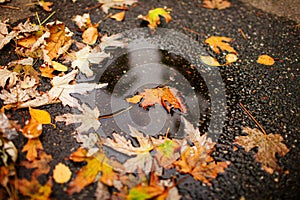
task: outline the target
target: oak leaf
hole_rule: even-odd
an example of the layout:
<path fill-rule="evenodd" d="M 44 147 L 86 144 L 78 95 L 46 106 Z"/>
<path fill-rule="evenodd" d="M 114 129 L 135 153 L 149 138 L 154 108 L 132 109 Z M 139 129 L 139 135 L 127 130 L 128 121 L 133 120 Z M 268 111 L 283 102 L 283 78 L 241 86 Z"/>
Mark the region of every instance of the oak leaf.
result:
<path fill-rule="evenodd" d="M 27 160 L 21 162 L 20 165 L 26 167 L 27 169 L 31 169 L 35 168 L 35 169 L 32 174 L 32 177 L 38 178 L 41 174 L 48 174 L 50 171 L 50 167 L 48 163 L 51 161 L 52 161 L 52 156 L 47 154 L 46 152 L 42 151 L 40 151 L 38 157 L 33 160 L 29 161 L 25 161 Z"/>
<path fill-rule="evenodd" d="M 203 7 L 206 8 L 211 9 L 215 9 L 215 8 L 220 10 L 225 9 L 231 6 L 231 3 L 226 0 L 204 0 L 203 3 Z"/>
<path fill-rule="evenodd" d="M 126 98 L 127 102 L 134 103 L 136 104 L 139 103 L 139 105 L 145 109 L 147 109 L 152 106 L 156 104 L 162 105 L 170 114 L 172 108 L 173 109 L 179 109 L 181 112 L 186 113 L 186 109 L 178 94 L 178 92 L 175 88 L 171 88 L 167 86 L 163 87 L 164 88 L 159 87 L 152 89 L 145 89 L 145 92 L 143 92 L 130 98 Z"/>
<path fill-rule="evenodd" d="M 45 185 L 41 185 L 37 179 L 33 177 L 29 182 L 27 179 L 20 179 L 16 181 L 16 187 L 21 193 L 23 195 L 28 197 L 32 200 L 50 200 L 50 196 L 52 191 L 52 180 L 50 179 L 47 181 Z"/>
<path fill-rule="evenodd" d="M 117 6 L 130 5 L 131 5 L 137 2 L 137 0 L 98 0 L 99 3 L 103 5 L 101 6 L 102 10 L 106 13 L 108 13 L 108 10 L 111 8 L 113 8 Z"/>
<path fill-rule="evenodd" d="M 245 148 L 246 152 L 248 152 L 255 147 L 258 147 L 258 151 L 254 157 L 258 162 L 262 163 L 262 168 L 266 171 L 272 174 L 275 171 L 280 170 L 280 168 L 277 164 L 276 154 L 277 154 L 282 157 L 286 155 L 289 151 L 285 144 L 282 143 L 283 139 L 281 135 L 279 134 L 265 134 L 259 130 L 255 128 L 254 129 L 247 127 L 243 127 L 243 132 L 247 133 L 249 135 L 245 136 L 239 136 L 235 139 L 234 143 L 239 145 Z"/>
<path fill-rule="evenodd" d="M 146 16 L 139 15 L 138 18 L 149 22 L 148 26 L 150 29 L 154 29 L 161 23 L 160 18 L 160 16 L 164 18 L 165 18 L 166 23 L 169 23 L 172 19 L 172 18 L 169 12 L 170 12 L 169 9 L 161 8 L 157 8 L 150 10 Z"/>
<path fill-rule="evenodd" d="M 228 51 L 229 53 L 233 53 L 237 54 L 236 50 L 228 44 L 233 40 L 231 38 L 222 36 L 211 36 L 205 40 L 205 43 L 209 44 L 209 45 L 212 49 L 214 51 L 219 54 L 220 54 L 220 50 L 224 51 Z"/>
<path fill-rule="evenodd" d="M 95 132 L 99 128 L 101 124 L 98 118 L 100 115 L 100 111 L 99 113 L 98 107 L 96 107 L 93 109 L 92 109 L 87 105 L 85 104 L 84 103 L 80 109 L 82 112 L 82 114 L 72 114 L 68 113 L 61 116 L 57 116 L 55 119 L 57 121 L 61 121 L 66 122 L 66 125 L 77 123 L 81 123 L 81 125 L 75 129 L 79 133 L 87 132 L 89 129 L 93 128 Z"/>
<path fill-rule="evenodd" d="M 257 63 L 270 66 L 274 64 L 275 62 L 273 58 L 268 55 L 260 55 L 257 60 Z"/>
<path fill-rule="evenodd" d="M 23 146 L 22 151 L 22 152 L 26 152 L 27 150 L 26 158 L 27 160 L 32 161 L 38 157 L 38 150 L 43 150 L 43 147 L 41 141 L 40 142 L 39 138 L 35 138 L 31 139 L 28 139 L 27 143 Z"/>
<path fill-rule="evenodd" d="M 58 163 L 55 167 L 53 171 L 53 177 L 55 181 L 55 182 L 60 183 L 65 183 L 69 181 L 71 177 L 72 173 L 69 168 L 69 167 L 62 163 Z"/>
<path fill-rule="evenodd" d="M 92 75 L 94 74 L 93 71 L 89 68 L 90 64 L 98 64 L 106 58 L 110 56 L 110 54 L 109 53 L 101 52 L 93 50 L 90 46 L 87 46 L 80 50 L 81 51 L 76 52 L 76 58 L 72 63 L 71 67 L 74 68 L 78 67 L 80 71 L 88 77 L 94 76 Z"/>

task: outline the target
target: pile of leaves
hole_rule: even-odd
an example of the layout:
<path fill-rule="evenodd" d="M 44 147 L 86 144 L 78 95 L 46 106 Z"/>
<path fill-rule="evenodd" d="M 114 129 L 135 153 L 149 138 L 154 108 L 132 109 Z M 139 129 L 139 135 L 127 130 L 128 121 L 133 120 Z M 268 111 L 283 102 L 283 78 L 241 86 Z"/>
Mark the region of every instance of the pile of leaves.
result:
<path fill-rule="evenodd" d="M 153 199 L 181 199 L 177 188 L 178 178 L 175 174 L 170 178 L 163 178 L 163 173 L 167 170 L 173 169 L 182 174 L 186 174 L 207 185 L 221 173 L 230 165 L 230 161 L 216 162 L 212 155 L 215 149 L 215 143 L 211 141 L 207 134 L 201 135 L 199 129 L 193 125 L 182 116 L 185 137 L 182 139 L 170 138 L 167 133 L 163 136 L 150 136 L 130 126 L 130 133 L 111 133 L 111 137 L 99 137 L 96 132 L 101 125 L 100 121 L 101 117 L 98 107 L 93 108 L 74 97 L 74 93 L 85 95 L 89 92 L 105 87 L 107 83 L 94 83 L 76 82 L 79 73 L 89 78 L 94 75 L 91 65 L 100 63 L 111 56 L 105 49 L 110 46 L 124 48 L 127 44 L 121 40 L 122 34 L 110 35 L 100 35 L 97 28 L 101 22 L 92 23 L 89 14 L 74 16 L 73 20 L 82 33 L 82 38 L 79 42 L 73 39 L 73 33 L 67 28 L 63 22 L 57 21 L 47 23 L 33 24 L 28 20 L 12 28 L 5 22 L 0 22 L 0 50 L 11 43 L 15 48 L 15 52 L 20 59 L 12 61 L 0 67 L 0 97 L 2 104 L 0 115 L 0 169 L 0 198 L 8 195 L 12 198 L 18 199 L 18 191 L 31 199 L 50 199 L 53 183 L 66 185 L 66 192 L 71 195 L 80 192 L 87 186 L 96 182 L 97 186 L 95 196 L 99 199 Z M 53 156 L 44 151 L 42 142 L 39 138 L 41 134 L 48 134 L 43 129 L 44 124 L 56 128 L 55 122 L 65 122 L 66 126 L 70 124 L 78 124 L 74 132 L 76 140 L 82 145 L 66 159 L 83 165 L 79 171 L 72 171 L 62 160 L 52 171 L 49 164 Z M 282 137 L 278 134 L 270 134 L 246 127 L 243 131 L 249 135 L 236 137 L 235 143 L 243 147 L 248 151 L 255 147 L 260 148 L 255 157 L 257 161 L 262 163 L 263 169 L 270 173 L 281 168 L 276 163 L 276 153 L 283 157 L 289 150 L 282 142 Z M 175 108 L 186 115 L 187 109 L 176 88 L 166 87 L 149 88 L 141 93 L 124 100 L 147 110 L 154 106 L 163 106 L 169 115 Z M 220 64 L 218 60 L 211 56 L 199 55 L 204 64 L 211 66 L 218 66 L 227 65 L 238 60 L 236 50 L 229 45 L 231 38 L 218 36 L 212 36 L 205 41 L 216 54 L 226 52 L 226 59 L 225 64 Z M 19 179 L 16 175 L 16 164 L 18 152 L 12 140 L 21 134 L 28 140 L 21 150 L 25 155 L 26 160 L 20 161 L 19 165 L 32 170 L 30 181 L 25 178 Z M 138 18 L 149 22 L 149 28 L 153 30 L 160 25 L 160 17 L 164 17 L 167 23 L 171 22 L 170 9 L 164 8 L 157 8 L 149 11 L 147 16 L 140 15 Z M 119 21 L 123 20 L 127 6 L 136 3 L 136 0 L 113 1 L 107 0 L 99 0 L 100 5 L 106 14 L 110 8 L 125 10 L 113 18 Z M 66 113 L 53 119 L 46 110 L 35 108 L 56 103 L 76 109 L 78 114 Z M 10 120 L 11 111 L 17 109 L 28 110 L 30 117 L 24 124 Z M 221 9 L 231 6 L 225 1 L 205 1 L 204 7 Z M 122 162 L 116 157 L 109 157 L 107 151 L 113 151 L 127 158 Z M 41 183 L 38 178 L 43 175 L 47 175 L 48 181 Z M 47 10 L 49 5 L 45 1 L 40 1 L 41 6 Z M 41 83 L 50 85 L 48 90 L 39 87 Z M 258 62 L 270 61 L 270 57 L 264 56 Z"/>

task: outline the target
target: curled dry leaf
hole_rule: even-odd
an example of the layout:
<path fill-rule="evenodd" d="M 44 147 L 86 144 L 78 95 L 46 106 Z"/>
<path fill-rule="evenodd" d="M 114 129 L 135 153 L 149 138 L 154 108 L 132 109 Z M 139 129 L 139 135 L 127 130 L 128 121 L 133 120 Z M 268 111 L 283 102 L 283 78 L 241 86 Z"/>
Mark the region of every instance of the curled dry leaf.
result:
<path fill-rule="evenodd" d="M 274 64 L 275 62 L 273 58 L 267 55 L 260 55 L 257 60 L 257 63 L 270 66 Z"/>
<path fill-rule="evenodd" d="M 254 129 L 247 127 L 243 127 L 243 132 L 247 133 L 249 135 L 245 136 L 240 136 L 236 137 L 234 143 L 239 145 L 245 148 L 246 152 L 248 152 L 255 147 L 258 147 L 258 151 L 255 156 L 255 158 L 258 162 L 262 163 L 262 168 L 269 173 L 273 174 L 272 173 L 277 170 L 277 171 L 281 169 L 280 168 L 277 164 L 276 154 L 277 154 L 282 157 L 286 155 L 289 151 L 285 144 L 282 143 L 283 139 L 281 135 L 279 134 L 269 134 L 265 135 L 264 133 L 259 130 L 255 128 Z"/>
<path fill-rule="evenodd" d="M 204 0 L 203 3 L 203 7 L 205 8 L 212 9 L 216 9 L 220 10 L 225 9 L 231 6 L 231 3 L 226 0 Z"/>
<path fill-rule="evenodd" d="M 8 89 L 9 88 L 13 87 L 16 83 L 18 79 L 17 74 L 18 76 L 18 73 L 10 71 L 6 69 L 0 69 L 0 87 L 4 88 L 6 85 Z"/>
<path fill-rule="evenodd" d="M 72 174 L 69 168 L 69 167 L 62 163 L 58 163 L 55 167 L 53 171 L 53 177 L 55 181 L 56 182 L 61 184 L 64 183 L 68 182 L 70 179 Z"/>
<path fill-rule="evenodd" d="M 164 8 L 157 8 L 150 10 L 146 16 L 140 15 L 139 14 L 138 19 L 141 19 L 149 22 L 148 27 L 151 29 L 155 29 L 161 23 L 160 18 L 161 17 L 165 18 L 166 23 L 169 23 L 172 19 L 171 15 L 169 14 L 169 10 Z"/>

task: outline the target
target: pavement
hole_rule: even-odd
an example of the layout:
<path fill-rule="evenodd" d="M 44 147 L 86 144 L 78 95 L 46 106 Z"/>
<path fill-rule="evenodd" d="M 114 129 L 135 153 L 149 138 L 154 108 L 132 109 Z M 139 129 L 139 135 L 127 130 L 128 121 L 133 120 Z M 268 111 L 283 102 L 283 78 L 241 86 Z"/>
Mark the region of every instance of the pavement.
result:
<path fill-rule="evenodd" d="M 124 22 L 117 22 L 109 19 L 102 23 L 99 28 L 101 33 L 115 34 L 140 27 L 141 23 L 135 18 L 140 14 L 145 15 L 150 8 L 166 6 L 172 8 L 172 22 L 165 27 L 188 37 L 205 53 L 209 53 L 208 47 L 202 42 L 211 35 L 225 36 L 233 38 L 232 46 L 238 51 L 239 61 L 230 65 L 212 69 L 219 73 L 224 85 L 224 113 L 219 113 L 224 116 L 219 137 L 216 151 L 213 156 L 218 161 L 231 161 L 230 166 L 212 182 L 211 186 L 203 185 L 190 177 L 186 177 L 178 185 L 179 191 L 184 199 L 251 199 L 297 199 L 300 194 L 300 153 L 299 117 L 300 119 L 299 96 L 300 43 L 299 16 L 300 4 L 298 0 L 260 1 L 232 0 L 232 7 L 221 11 L 201 8 L 202 1 L 194 0 L 168 0 L 162 1 L 150 0 L 141 2 L 136 6 L 128 11 Z M 281 134 L 290 152 L 282 158 L 278 157 L 278 163 L 285 170 L 281 173 L 268 174 L 254 158 L 257 148 L 247 153 L 242 149 L 234 151 L 233 142 L 235 137 L 241 135 L 242 126 L 256 127 L 255 123 L 240 109 L 239 102 L 249 109 L 253 115 L 262 125 L 268 133 L 277 133 Z M 53 160 L 50 164 L 52 168 L 66 157 L 79 146 L 73 138 L 72 134 L 74 127 L 66 126 L 62 123 L 58 123 L 56 129 L 48 125 L 40 138 L 46 152 L 53 155 Z M 69 28 L 76 31 L 75 25 L 70 19 L 76 14 L 82 14 L 87 12 L 86 8 L 94 6 L 95 2 L 88 0 L 77 1 L 76 5 L 70 0 L 61 1 L 55 0 L 53 8 L 56 13 L 50 20 L 57 19 L 66 23 Z M 9 19 L 13 23 L 31 16 L 31 20 L 35 20 L 35 12 L 38 12 L 41 19 L 45 19 L 50 14 L 33 5 L 25 6 L 32 1 L 13 0 L 6 5 L 17 6 L 20 10 L 1 8 L 0 15 L 0 20 Z M 54 183 L 52 197 L 54 199 L 94 199 L 96 184 L 86 187 L 81 193 L 70 196 L 65 193 L 63 186 Z M 70 111 L 69 108 L 57 104 L 43 107 L 54 117 Z M 0 65 L 4 65 L 12 59 L 13 47 L 8 47 L 0 51 Z M 271 66 L 265 66 L 257 63 L 256 58 L 262 54 L 267 54 L 275 58 L 275 64 Z M 123 70 L 115 70 L 116 74 L 104 77 L 100 80 L 107 81 L 112 88 L 116 80 L 120 80 Z M 93 23 L 107 16 L 98 8 L 89 10 Z M 23 109 L 10 113 L 13 118 L 21 121 L 23 116 L 29 115 Z M 18 177 L 28 177 L 28 170 L 20 167 L 18 171 Z M 16 141 L 16 146 L 21 149 L 26 140 L 21 135 Z M 208 117 L 203 119 L 203 131 L 207 128 L 213 119 Z M 177 42 L 173 47 L 183 51 L 188 47 L 183 43 Z M 79 166 L 69 161 L 65 162 L 75 171 Z M 111 121 L 107 120 L 102 122 L 104 129 L 111 130 L 108 124 Z M 197 85 L 201 80 L 191 77 L 191 85 Z M 19 161 L 24 160 L 24 154 L 20 153 Z M 206 107 L 214 107 L 211 100 Z M 168 42 L 167 35 L 161 42 Z M 46 177 L 42 177 L 43 181 L 47 181 Z M 77 32 L 76 37 L 81 36 Z M 207 83 L 207 88 L 211 86 Z M 216 87 L 214 91 L 219 91 Z"/>

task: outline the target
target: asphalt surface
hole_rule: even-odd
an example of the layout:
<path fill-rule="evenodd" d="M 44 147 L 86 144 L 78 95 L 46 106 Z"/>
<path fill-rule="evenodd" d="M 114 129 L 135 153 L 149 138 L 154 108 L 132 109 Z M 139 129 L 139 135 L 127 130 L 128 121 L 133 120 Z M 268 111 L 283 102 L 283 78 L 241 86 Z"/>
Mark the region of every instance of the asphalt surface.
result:
<path fill-rule="evenodd" d="M 135 7 L 127 11 L 125 22 L 117 22 L 109 19 L 102 23 L 100 27 L 101 33 L 115 34 L 134 28 L 141 27 L 141 22 L 135 18 L 140 14 L 146 14 L 150 8 L 166 6 L 172 8 L 173 21 L 165 27 L 188 36 L 207 54 L 208 50 L 203 41 L 210 35 L 226 36 L 235 39 L 231 44 L 237 51 L 239 59 L 236 63 L 218 69 L 224 83 L 226 97 L 225 116 L 224 126 L 218 140 L 217 149 L 213 156 L 217 160 L 222 161 L 226 160 L 231 161 L 231 165 L 212 182 L 212 186 L 206 186 L 194 181 L 192 177 L 185 178 L 178 186 L 180 192 L 184 199 L 297 199 L 299 195 L 300 178 L 299 111 L 299 74 L 300 30 L 296 28 L 297 22 L 289 18 L 268 13 L 239 1 L 232 1 L 232 6 L 224 11 L 208 10 L 201 7 L 201 1 L 179 1 L 168 0 L 164 1 L 142 1 Z M 242 102 L 269 133 L 278 133 L 282 135 L 286 144 L 290 151 L 284 158 L 278 158 L 278 164 L 284 168 L 282 173 L 275 173 L 271 175 L 261 169 L 260 164 L 252 157 L 257 150 L 255 149 L 248 153 L 241 149 L 233 151 L 233 141 L 236 136 L 241 135 L 241 126 L 255 127 L 254 123 L 238 106 L 238 102 Z M 71 135 L 74 127 L 67 127 L 62 123 L 58 123 L 56 130 L 51 126 L 46 125 L 41 140 L 46 152 L 53 155 L 52 167 L 67 157 L 79 146 Z M 54 1 L 53 9 L 57 12 L 50 20 L 56 19 L 65 22 L 72 31 L 77 30 L 71 19 L 75 14 L 84 14 L 87 7 L 92 7 L 95 3 L 87 0 L 79 1 L 75 5 L 70 1 Z M 69 196 L 63 191 L 64 187 L 54 183 L 52 197 L 54 199 L 93 199 L 96 184 L 87 187 L 79 194 Z M 70 111 L 69 107 L 63 108 L 60 104 L 43 107 L 54 117 Z M 12 55 L 13 47 L 7 47 L 0 51 L 0 64 L 3 65 L 16 57 Z M 256 58 L 262 54 L 267 54 L 276 59 L 274 66 L 266 66 L 256 63 Z M 103 19 L 106 15 L 97 7 L 89 11 L 93 22 Z M 18 119 L 29 114 L 24 110 L 10 113 L 12 119 Z M 43 20 L 49 14 L 36 7 L 32 7 L 29 12 L 33 13 L 37 12 Z M 21 167 L 17 169 L 19 177 L 28 177 L 28 170 Z M 20 150 L 24 144 L 26 140 L 21 136 L 14 141 Z M 64 161 L 74 170 L 81 166 L 68 161 Z M 191 84 L 197 85 L 197 80 L 191 78 Z M 25 159 L 24 155 L 20 153 L 19 161 Z M 246 38 L 242 35 L 240 29 L 245 34 Z M 179 43 L 178 48 L 183 48 Z M 20 20 L 25 18 L 20 16 Z M 76 33 L 77 38 L 80 33 Z M 106 80 L 110 80 L 108 76 Z"/>

